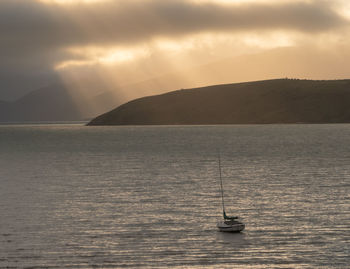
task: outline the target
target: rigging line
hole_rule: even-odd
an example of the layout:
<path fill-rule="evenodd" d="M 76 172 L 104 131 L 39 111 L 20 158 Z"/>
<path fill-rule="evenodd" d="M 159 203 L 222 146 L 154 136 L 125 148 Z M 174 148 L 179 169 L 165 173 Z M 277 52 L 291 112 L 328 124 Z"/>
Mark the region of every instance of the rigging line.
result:
<path fill-rule="evenodd" d="M 221 193 L 222 201 L 223 213 L 225 214 L 224 198 L 223 185 L 222 181 L 221 166 L 221 159 L 220 152 L 218 153 L 219 165 L 219 171 L 220 179 Z"/>

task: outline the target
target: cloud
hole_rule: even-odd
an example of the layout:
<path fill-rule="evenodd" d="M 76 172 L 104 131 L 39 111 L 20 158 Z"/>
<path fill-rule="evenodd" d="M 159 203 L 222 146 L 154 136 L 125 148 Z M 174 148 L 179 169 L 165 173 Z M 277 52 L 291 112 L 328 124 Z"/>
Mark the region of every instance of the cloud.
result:
<path fill-rule="evenodd" d="M 249 2 L 245 4 L 234 4 L 228 5 L 212 2 L 198 2 L 182 0 L 140 0 L 95 2 L 88 4 L 74 4 L 64 5 L 50 4 L 33 0 L 0 0 L 0 69 L 2 81 L 0 85 L 0 90 L 7 87 L 16 88 L 16 79 L 9 79 L 17 77 L 32 77 L 38 80 L 48 76 L 48 72 L 54 73 L 54 66 L 61 62 L 79 60 L 84 60 L 84 55 L 71 53 L 68 49 L 73 47 L 106 46 L 134 46 L 160 38 L 175 39 L 201 33 L 239 33 L 279 31 L 303 33 L 307 35 L 316 35 L 321 33 L 335 31 L 349 25 L 349 21 L 338 13 L 331 1 L 319 1 L 268 3 Z"/>
<path fill-rule="evenodd" d="M 15 42 L 24 41 L 31 49 L 94 44 L 138 42 L 146 41 L 158 36 L 172 36 L 185 35 L 198 32 L 219 31 L 250 31 L 279 29 L 306 32 L 320 32 L 348 25 L 347 21 L 331 8 L 327 2 L 315 2 L 305 3 L 301 2 L 278 4 L 260 4 L 254 3 L 231 5 L 208 3 L 201 4 L 183 0 L 114 1 L 101 4 L 97 3 L 86 5 L 49 5 L 30 0 L 3 0 L 0 4 L 0 27 L 3 44 L 11 45 Z"/>

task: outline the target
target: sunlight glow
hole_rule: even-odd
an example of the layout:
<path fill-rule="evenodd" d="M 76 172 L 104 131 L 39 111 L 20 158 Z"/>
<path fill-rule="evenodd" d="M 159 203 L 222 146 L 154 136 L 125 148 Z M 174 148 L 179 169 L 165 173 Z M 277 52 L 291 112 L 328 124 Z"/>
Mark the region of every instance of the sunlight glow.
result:
<path fill-rule="evenodd" d="M 288 35 L 284 33 L 280 33 L 276 32 L 278 33 L 267 34 L 263 36 L 253 35 L 247 35 L 242 37 L 244 42 L 247 46 L 260 48 L 263 49 L 270 49 L 280 47 L 286 47 L 293 46 L 294 42 L 290 35 Z"/>
<path fill-rule="evenodd" d="M 83 66 L 93 65 L 97 62 L 91 61 L 85 60 L 87 61 L 81 60 L 82 61 L 76 60 L 69 60 L 58 64 L 55 66 L 55 70 L 58 70 L 68 68 L 66 67 Z"/>
<path fill-rule="evenodd" d="M 70 4 L 88 4 L 99 3 L 108 2 L 112 0 L 37 0 L 40 2 L 47 4 L 60 4 L 65 5 Z"/>
<path fill-rule="evenodd" d="M 346 19 L 350 20 L 350 2 L 347 0 L 339 0 L 339 4 L 337 8 L 337 10 L 339 13 L 340 14 L 346 18 Z"/>
<path fill-rule="evenodd" d="M 198 4 L 212 3 L 215 4 L 245 4 L 249 3 L 262 4 L 280 3 L 303 2 L 309 2 L 312 0 L 187 0 Z M 65 5 L 70 4 L 68 5 L 77 4 L 86 4 L 101 3 L 114 1 L 112 0 L 36 0 L 47 4 L 60 4 Z M 151 0 L 138 0 L 142 2 L 150 1 Z"/>
<path fill-rule="evenodd" d="M 59 63 L 55 67 L 56 70 L 63 69 L 68 67 L 88 65 L 101 64 L 105 65 L 118 64 L 124 63 L 130 61 L 144 57 L 148 55 L 148 51 L 145 47 L 127 48 L 123 48 L 117 47 L 113 48 L 95 47 L 76 47 L 66 50 L 73 55 L 81 58 L 81 60 L 71 60 Z"/>
<path fill-rule="evenodd" d="M 99 61 L 102 63 L 109 64 L 120 63 L 124 62 L 131 61 L 136 58 L 142 56 L 147 53 L 143 53 L 142 51 L 122 50 L 117 50 L 113 51 L 113 50 L 106 53 L 106 55 L 99 58 Z"/>
<path fill-rule="evenodd" d="M 302 2 L 307 2 L 307 0 L 192 0 L 192 2 L 200 4 L 210 3 L 219 4 L 217 3 L 224 4 L 245 4 L 249 3 L 262 4 L 279 3 Z"/>
<path fill-rule="evenodd" d="M 166 39 L 159 39 L 154 42 L 154 46 L 159 50 L 169 53 L 183 53 L 190 50 L 209 49 L 208 53 L 218 53 L 215 48 L 219 47 L 223 48 L 223 44 L 229 50 L 230 46 L 236 53 L 233 54 L 249 53 L 253 48 L 258 49 L 270 49 L 280 47 L 288 47 L 294 45 L 293 35 L 289 33 L 277 32 L 271 32 L 273 33 L 247 34 L 226 34 L 228 33 L 220 34 L 214 34 L 210 33 L 195 35 L 178 40 Z M 225 54 L 228 54 L 228 51 L 221 51 Z M 236 56 L 231 54 L 229 56 Z"/>
<path fill-rule="evenodd" d="M 207 56 L 212 56 L 218 58 L 229 57 L 233 57 L 243 53 L 243 54 L 255 52 L 264 49 L 270 49 L 280 47 L 288 47 L 294 45 L 293 37 L 284 33 L 278 32 L 273 33 L 255 34 L 240 34 L 236 35 L 224 34 L 214 34 L 210 33 L 195 35 L 181 39 L 176 40 L 163 38 L 156 39 L 150 43 L 132 47 L 108 47 L 110 48 L 92 46 L 86 47 L 75 47 L 67 49 L 67 52 L 74 56 L 74 59 L 58 63 L 55 67 L 56 70 L 63 69 L 76 66 L 103 65 L 107 66 L 112 65 L 119 65 L 132 62 L 136 62 L 150 57 L 159 53 L 169 60 L 170 58 L 174 65 L 183 66 L 184 62 L 194 61 L 194 66 L 196 61 L 191 55 L 195 53 L 206 51 Z M 216 51 L 217 46 L 222 49 Z M 202 62 L 197 64 L 204 64 Z"/>

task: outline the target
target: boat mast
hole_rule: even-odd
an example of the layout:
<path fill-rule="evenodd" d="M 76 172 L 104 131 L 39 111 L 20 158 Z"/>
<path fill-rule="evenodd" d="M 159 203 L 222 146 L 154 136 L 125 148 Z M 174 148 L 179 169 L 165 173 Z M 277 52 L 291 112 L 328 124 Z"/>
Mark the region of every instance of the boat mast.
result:
<path fill-rule="evenodd" d="M 219 169 L 220 181 L 221 191 L 222 203 L 223 213 L 224 217 L 226 215 L 225 213 L 224 198 L 223 185 L 222 181 L 221 166 L 221 162 L 220 151 L 218 155 L 219 159 L 218 157 L 219 161 Z"/>

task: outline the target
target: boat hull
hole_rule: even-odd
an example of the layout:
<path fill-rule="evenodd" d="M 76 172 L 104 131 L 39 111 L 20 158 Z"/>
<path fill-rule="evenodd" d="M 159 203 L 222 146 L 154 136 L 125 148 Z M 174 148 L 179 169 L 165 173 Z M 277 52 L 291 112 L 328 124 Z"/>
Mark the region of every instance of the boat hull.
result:
<path fill-rule="evenodd" d="M 238 233 L 244 230 L 245 229 L 245 225 L 243 223 L 239 223 L 230 225 L 220 222 L 217 225 L 218 228 L 220 232 L 227 232 L 234 233 Z"/>

